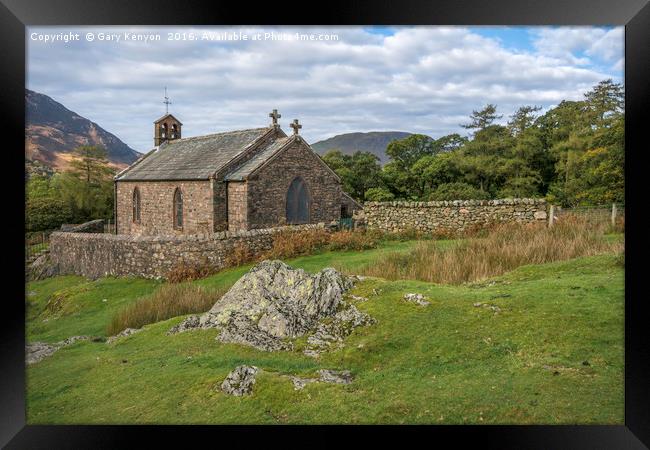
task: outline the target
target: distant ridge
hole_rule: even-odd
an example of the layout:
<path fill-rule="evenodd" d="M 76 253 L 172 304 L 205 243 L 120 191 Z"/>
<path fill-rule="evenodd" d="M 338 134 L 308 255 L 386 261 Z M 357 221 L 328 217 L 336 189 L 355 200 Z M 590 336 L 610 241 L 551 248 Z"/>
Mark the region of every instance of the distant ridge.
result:
<path fill-rule="evenodd" d="M 75 113 L 46 95 L 25 89 L 26 110 L 25 155 L 27 161 L 38 161 L 51 168 L 59 170 L 65 168 L 73 157 L 71 152 L 80 145 L 97 145 L 105 148 L 110 162 L 117 167 L 126 167 L 140 157 L 141 155 L 118 138 L 95 123 Z"/>
<path fill-rule="evenodd" d="M 318 153 L 322 155 L 331 149 L 338 149 L 347 154 L 351 154 L 357 151 L 364 151 L 373 153 L 380 158 L 382 164 L 388 163 L 389 159 L 385 152 L 386 148 L 391 141 L 403 139 L 411 135 L 412 133 L 397 131 L 388 131 L 386 132 L 358 132 L 342 134 L 311 144 L 311 147 Z"/>

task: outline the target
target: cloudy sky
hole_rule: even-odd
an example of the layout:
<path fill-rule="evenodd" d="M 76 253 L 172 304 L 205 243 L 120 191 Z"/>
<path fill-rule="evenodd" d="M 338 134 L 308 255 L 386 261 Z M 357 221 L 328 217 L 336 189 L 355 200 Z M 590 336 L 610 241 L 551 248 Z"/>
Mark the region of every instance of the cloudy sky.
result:
<path fill-rule="evenodd" d="M 488 103 L 496 103 L 504 121 L 521 105 L 540 105 L 546 110 L 564 99 L 577 100 L 598 81 L 609 78 L 623 82 L 623 27 L 426 27 L 211 27 L 205 28 L 183 27 L 30 27 L 27 31 L 27 88 L 46 94 L 113 133 L 139 152 L 152 148 L 153 121 L 165 112 L 163 101 L 165 85 L 172 103 L 169 110 L 184 123 L 184 137 L 221 131 L 266 126 L 269 122 L 268 113 L 275 107 L 283 114 L 280 123 L 287 132 L 289 122 L 297 117 L 303 125 L 302 134 L 310 142 L 352 131 L 415 131 L 436 137 L 455 132 L 467 134 L 459 124 L 466 122 L 470 113 Z M 79 34 L 79 40 L 64 39 L 71 34 Z M 119 40 L 107 40 L 113 33 Z"/>

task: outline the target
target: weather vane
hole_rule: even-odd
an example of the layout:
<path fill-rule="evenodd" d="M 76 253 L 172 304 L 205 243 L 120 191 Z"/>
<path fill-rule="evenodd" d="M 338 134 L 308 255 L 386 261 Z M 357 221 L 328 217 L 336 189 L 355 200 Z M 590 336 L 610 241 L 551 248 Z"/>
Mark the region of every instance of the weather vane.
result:
<path fill-rule="evenodd" d="M 167 87 L 165 87 L 165 94 L 164 99 L 166 99 L 162 102 L 166 105 L 166 114 L 168 114 L 168 108 L 171 103 L 172 103 L 169 99 L 168 95 L 167 94 Z"/>

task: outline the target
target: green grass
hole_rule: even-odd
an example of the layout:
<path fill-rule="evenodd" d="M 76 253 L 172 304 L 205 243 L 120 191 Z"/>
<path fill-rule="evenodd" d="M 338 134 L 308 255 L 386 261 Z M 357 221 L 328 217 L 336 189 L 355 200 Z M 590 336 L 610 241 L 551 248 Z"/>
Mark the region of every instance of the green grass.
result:
<path fill-rule="evenodd" d="M 27 412 L 29 424 L 178 423 L 413 423 L 622 424 L 624 420 L 623 367 L 624 269 L 615 255 L 601 255 L 535 266 L 524 266 L 502 276 L 478 283 L 455 286 L 404 280 L 390 282 L 373 278 L 357 284 L 352 293 L 370 298 L 357 306 L 378 320 L 374 326 L 357 328 L 341 350 L 323 354 L 320 361 L 292 352 L 264 353 L 248 347 L 215 342 L 216 330 L 199 330 L 171 336 L 164 335 L 182 316 L 148 326 L 141 332 L 111 344 L 83 341 L 66 348 L 27 369 Z M 56 341 L 75 334 L 103 334 L 112 313 L 154 290 L 159 282 L 131 279 L 103 279 L 92 282 L 76 277 L 61 277 L 28 284 L 28 320 L 28 341 Z M 409 251 L 414 242 L 393 242 L 367 252 L 329 252 L 288 261 L 311 272 L 334 265 L 350 269 L 371 263 L 384 251 Z M 230 397 L 215 389 L 231 369 L 240 364 L 252 364 L 264 369 L 250 397 Z M 350 369 L 356 379 L 349 385 L 312 384 L 296 392 L 286 374 L 314 375 L 319 368 Z M 193 283 L 210 288 L 228 287 L 251 266 L 244 266 Z M 68 293 L 66 306 L 58 315 L 47 312 L 47 300 L 60 291 Z M 405 292 L 420 292 L 431 298 L 431 306 L 421 307 L 400 300 Z M 486 308 L 473 306 L 477 301 L 499 306 L 499 315 Z"/>

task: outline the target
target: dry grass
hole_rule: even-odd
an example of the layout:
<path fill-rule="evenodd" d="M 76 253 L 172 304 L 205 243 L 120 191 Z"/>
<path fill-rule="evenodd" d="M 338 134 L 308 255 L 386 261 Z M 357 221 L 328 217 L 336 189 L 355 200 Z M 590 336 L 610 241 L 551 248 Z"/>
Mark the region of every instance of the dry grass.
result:
<path fill-rule="evenodd" d="M 247 263 L 252 261 L 256 259 L 255 255 L 249 246 L 245 242 L 241 242 L 234 245 L 232 250 L 225 259 L 226 267 L 236 267 Z"/>
<path fill-rule="evenodd" d="M 166 280 L 172 283 L 179 283 L 187 281 L 191 281 L 206 277 L 215 273 L 215 270 L 211 268 L 207 262 L 203 263 L 190 265 L 185 263 L 180 263 L 174 266 L 167 274 Z"/>
<path fill-rule="evenodd" d="M 379 242 L 382 237 L 381 233 L 372 231 L 358 230 L 356 231 L 339 231 L 330 234 L 328 248 L 331 250 L 366 250 L 376 248 Z"/>
<path fill-rule="evenodd" d="M 486 237 L 463 240 L 449 246 L 442 247 L 431 241 L 420 242 L 413 250 L 407 253 L 390 253 L 373 264 L 362 269 L 360 274 L 393 280 L 400 279 L 412 279 L 438 283 L 457 284 L 479 280 L 499 275 L 523 265 L 540 264 L 609 252 L 620 252 L 623 248 L 622 242 L 612 242 L 602 238 L 608 226 L 588 224 L 584 219 L 574 217 L 566 217 L 551 228 L 541 224 L 505 224 L 494 227 Z"/>
<path fill-rule="evenodd" d="M 328 232 L 322 229 L 310 229 L 312 230 L 294 231 L 289 230 L 280 232 L 274 235 L 273 244 L 272 248 L 267 252 L 261 255 L 260 259 L 276 259 L 289 258 L 311 254 L 326 247 L 329 242 L 330 236 Z"/>
<path fill-rule="evenodd" d="M 209 291 L 204 288 L 183 282 L 182 284 L 167 284 L 163 285 L 150 295 L 139 300 L 116 313 L 107 328 L 108 335 L 114 335 L 127 328 L 139 328 L 145 325 L 182 315 L 208 311 L 219 298 L 223 295 L 226 291 Z"/>

